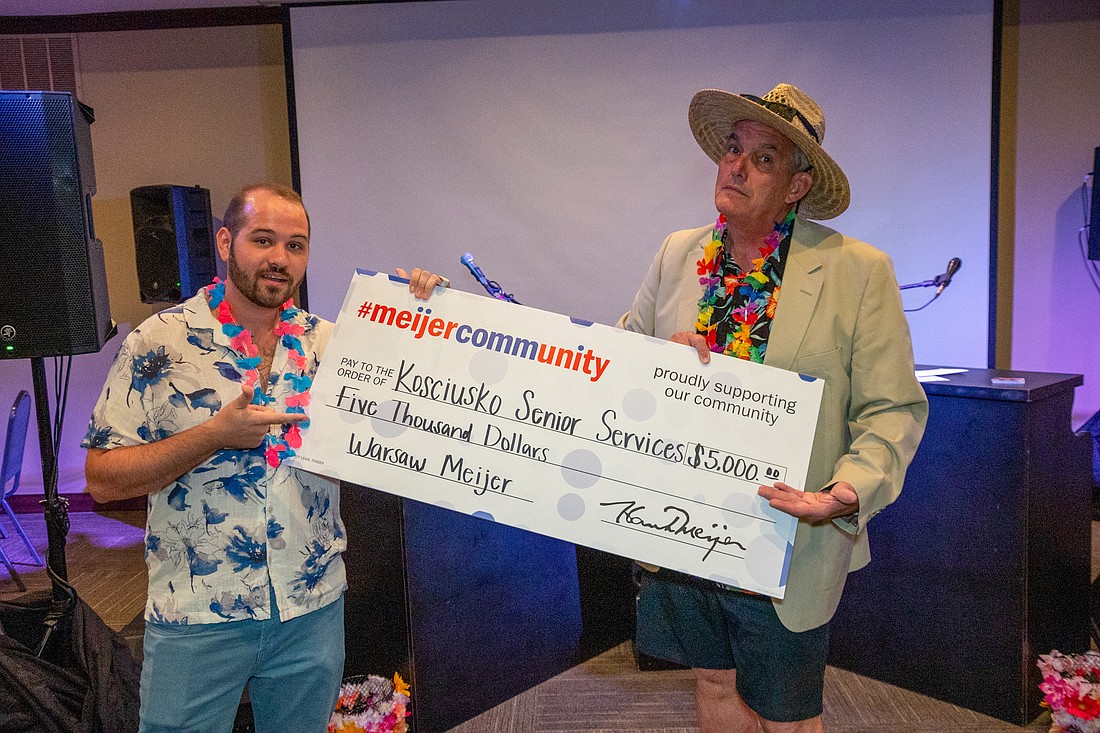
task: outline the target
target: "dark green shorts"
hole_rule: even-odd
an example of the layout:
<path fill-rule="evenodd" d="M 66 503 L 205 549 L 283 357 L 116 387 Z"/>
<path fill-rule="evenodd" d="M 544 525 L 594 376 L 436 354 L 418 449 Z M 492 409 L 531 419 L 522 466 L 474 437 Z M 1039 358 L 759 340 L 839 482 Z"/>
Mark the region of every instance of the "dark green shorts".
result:
<path fill-rule="evenodd" d="M 792 632 L 783 626 L 769 597 L 722 589 L 711 582 L 667 570 L 656 573 L 642 571 L 638 602 L 636 643 L 642 653 L 694 668 L 727 670 L 737 669 L 736 684 L 738 692 L 748 706 L 767 721 L 794 722 L 821 715 L 824 677 L 828 646 L 828 624 L 805 632 Z"/>

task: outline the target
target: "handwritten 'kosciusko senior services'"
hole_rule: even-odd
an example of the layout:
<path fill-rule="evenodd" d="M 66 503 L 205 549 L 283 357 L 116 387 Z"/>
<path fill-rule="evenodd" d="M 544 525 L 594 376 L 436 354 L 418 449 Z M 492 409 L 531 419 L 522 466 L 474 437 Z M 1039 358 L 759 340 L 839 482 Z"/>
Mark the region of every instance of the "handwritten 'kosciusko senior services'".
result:
<path fill-rule="evenodd" d="M 782 481 L 799 488 L 806 472 L 823 384 L 818 380 L 719 356 L 703 366 L 690 349 L 604 326 L 456 291 L 439 292 L 426 302 L 413 300 L 402 283 L 369 272 L 355 275 L 312 393 L 310 423 L 296 461 L 300 467 L 432 504 L 781 597 L 795 522 L 756 497 L 757 485 Z"/>

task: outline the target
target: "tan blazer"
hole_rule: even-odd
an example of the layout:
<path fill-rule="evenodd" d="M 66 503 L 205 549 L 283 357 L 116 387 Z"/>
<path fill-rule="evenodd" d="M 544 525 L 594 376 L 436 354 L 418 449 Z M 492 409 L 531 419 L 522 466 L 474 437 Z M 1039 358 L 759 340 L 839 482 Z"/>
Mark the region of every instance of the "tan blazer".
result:
<path fill-rule="evenodd" d="M 797 632 L 826 624 L 837 608 L 848 572 L 864 567 L 871 560 L 865 524 L 899 496 L 905 473 L 923 433 L 928 409 L 926 396 L 914 375 L 911 339 L 891 261 L 885 253 L 821 225 L 798 218 L 795 225 L 765 359 L 765 364 L 825 379 L 825 387 L 807 479 L 807 490 L 819 490 L 841 480 L 852 484 L 860 498 L 860 510 L 855 521 L 841 519 L 815 524 L 799 521 L 784 600 L 772 600 L 784 625 Z M 618 321 L 621 328 L 667 339 L 677 332 L 694 330 L 702 290 L 696 266 L 711 235 L 711 226 L 671 233 L 658 251 L 628 313 Z"/>

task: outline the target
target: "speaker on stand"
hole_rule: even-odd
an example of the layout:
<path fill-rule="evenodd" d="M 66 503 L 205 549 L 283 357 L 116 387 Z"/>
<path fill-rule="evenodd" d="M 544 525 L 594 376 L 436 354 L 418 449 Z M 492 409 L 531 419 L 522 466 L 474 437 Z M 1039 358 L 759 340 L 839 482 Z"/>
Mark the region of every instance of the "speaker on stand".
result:
<path fill-rule="evenodd" d="M 65 544 L 68 528 L 67 503 L 57 493 L 57 453 L 65 408 L 70 360 L 62 367 L 55 365 L 56 403 L 52 417 L 43 358 L 97 352 L 115 331 L 110 314 L 102 243 L 95 237 L 90 200 L 96 189 L 89 125 L 94 121 L 94 111 L 66 92 L 0 91 L 0 263 L 0 358 L 31 360 L 44 487 L 44 511 L 48 535 L 47 566 L 52 585 L 51 603 L 44 620 L 45 632 L 37 651 L 40 657 L 51 637 L 76 605 L 76 594 L 67 581 Z"/>
<path fill-rule="evenodd" d="M 137 272 L 142 303 L 177 303 L 192 296 L 200 289 L 211 282 L 217 273 L 217 266 L 209 190 L 198 186 L 154 185 L 134 188 L 130 193 L 135 244 Z"/>

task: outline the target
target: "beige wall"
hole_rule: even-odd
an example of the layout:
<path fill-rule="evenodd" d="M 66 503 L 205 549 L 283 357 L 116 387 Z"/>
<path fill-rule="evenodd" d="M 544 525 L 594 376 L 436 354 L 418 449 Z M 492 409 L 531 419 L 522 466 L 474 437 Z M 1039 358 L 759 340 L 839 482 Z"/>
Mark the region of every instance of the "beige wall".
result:
<path fill-rule="evenodd" d="M 236 26 L 220 28 L 84 33 L 77 35 L 82 101 L 95 109 L 96 122 L 91 126 L 97 187 L 92 207 L 96 232 L 104 244 L 112 316 L 125 332 L 161 307 L 141 304 L 138 290 L 129 191 L 138 186 L 158 184 L 202 185 L 210 190 L 214 216 L 220 216 L 233 191 L 256 180 L 290 184 L 290 159 L 281 26 Z M 83 491 L 83 452 L 78 445 L 120 339 L 115 338 L 99 354 L 75 357 L 60 458 L 59 489 L 64 493 Z M 0 400 L 7 403 L 19 388 L 32 389 L 28 361 L 0 362 Z M 41 467 L 33 425 L 24 464 L 23 493 L 41 493 Z"/>
<path fill-rule="evenodd" d="M 157 308 L 140 303 L 135 267 L 129 191 L 138 186 L 157 184 L 200 185 L 210 190 L 214 216 L 220 216 L 231 194 L 244 184 L 261 180 L 291 183 L 281 26 L 237 26 L 233 27 L 80 34 L 79 39 L 83 101 L 95 108 L 97 118 L 92 130 L 98 189 L 92 203 L 98 236 L 105 242 L 112 312 L 116 321 L 137 324 Z"/>

